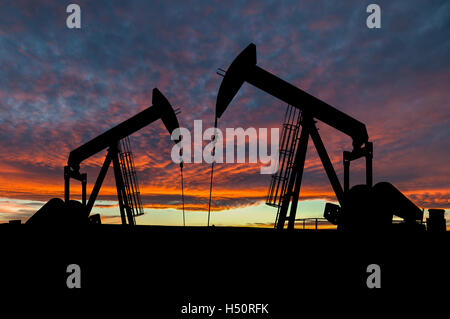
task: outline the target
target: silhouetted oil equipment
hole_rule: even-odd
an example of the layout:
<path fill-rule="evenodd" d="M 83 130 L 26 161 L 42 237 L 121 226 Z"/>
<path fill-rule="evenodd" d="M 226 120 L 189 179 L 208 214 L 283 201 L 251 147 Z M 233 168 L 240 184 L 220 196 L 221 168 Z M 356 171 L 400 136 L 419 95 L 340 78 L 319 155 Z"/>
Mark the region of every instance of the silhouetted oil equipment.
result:
<path fill-rule="evenodd" d="M 270 206 L 277 207 L 278 211 L 276 216 L 275 225 L 278 223 L 278 219 L 282 205 L 282 199 L 286 193 L 287 188 L 293 166 L 295 152 L 298 145 L 301 122 L 301 112 L 296 108 L 288 105 L 286 110 L 284 122 L 280 139 L 279 152 L 279 169 L 277 173 L 273 174 L 271 182 L 266 200 L 266 204 Z"/>
<path fill-rule="evenodd" d="M 120 146 L 119 157 L 122 174 L 124 182 L 125 191 L 130 208 L 132 212 L 133 217 L 139 216 L 144 214 L 142 202 L 140 194 L 139 183 L 136 172 L 135 167 L 134 160 L 134 156 L 131 150 L 131 143 L 129 137 L 129 135 L 120 141 Z"/>
<path fill-rule="evenodd" d="M 136 115 L 121 123 L 74 150 L 69 153 L 68 165 L 64 167 L 65 190 L 65 201 L 55 198 L 48 202 L 26 222 L 30 224 L 57 224 L 67 222 L 72 224 L 95 223 L 101 223 L 98 215 L 89 216 L 109 167 L 112 161 L 122 224 L 135 225 L 134 217 L 143 213 L 136 176 L 134 169 L 134 162 L 127 137 L 135 132 L 156 121 L 161 119 L 170 134 L 179 126 L 176 114 L 169 102 L 159 90 L 154 88 L 152 98 L 152 105 Z M 86 203 L 86 173 L 80 173 L 80 165 L 83 161 L 107 148 L 107 154 L 88 201 Z M 70 177 L 82 182 L 82 202 L 70 200 Z"/>
<path fill-rule="evenodd" d="M 252 43 L 237 56 L 226 72 L 220 68 L 220 75 L 224 77 L 220 86 L 216 103 L 216 124 L 244 82 L 251 84 L 288 104 L 280 145 L 280 171 L 273 176 L 266 203 L 279 208 L 275 228 L 283 229 L 288 219 L 288 229 L 294 229 L 295 220 L 309 136 L 311 137 L 338 201 L 339 205 L 328 203 L 325 208 L 324 217 L 334 224 L 338 225 L 338 229 L 354 230 L 363 229 L 385 229 L 392 224 L 392 216 L 396 215 L 404 219 L 406 228 L 422 229 L 423 212 L 390 183 L 379 183 L 372 187 L 372 161 L 373 147 L 364 124 L 328 104 L 257 66 L 256 53 L 256 46 Z M 353 150 L 344 152 L 344 188 L 340 183 L 315 124 L 317 119 L 351 137 L 353 142 Z M 366 167 L 366 184 L 349 187 L 350 161 L 365 157 Z M 286 215 L 290 204 L 290 215 Z M 294 112 L 293 107 L 299 110 Z"/>

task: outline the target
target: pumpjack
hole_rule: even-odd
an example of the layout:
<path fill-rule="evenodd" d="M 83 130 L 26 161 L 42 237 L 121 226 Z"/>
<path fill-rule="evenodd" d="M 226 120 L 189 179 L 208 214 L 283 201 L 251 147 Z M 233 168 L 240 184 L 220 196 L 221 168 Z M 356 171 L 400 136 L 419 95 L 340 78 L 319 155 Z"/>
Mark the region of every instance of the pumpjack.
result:
<path fill-rule="evenodd" d="M 216 100 L 216 120 L 221 117 L 245 81 L 246 82 L 287 103 L 289 107 L 287 116 L 290 120 L 285 124 L 281 145 L 286 145 L 285 149 L 280 150 L 280 171 L 273 176 L 266 204 L 279 208 L 274 228 L 284 229 L 286 220 L 288 221 L 287 229 L 294 229 L 308 142 L 311 137 L 335 194 L 339 205 L 327 202 L 323 216 L 331 223 L 337 225 L 338 230 L 379 230 L 394 227 L 393 219 L 394 215 L 403 219 L 402 227 L 408 229 L 423 229 L 423 211 L 391 184 L 386 182 L 381 182 L 373 186 L 372 166 L 373 152 L 373 145 L 364 124 L 330 105 L 258 66 L 256 56 L 256 46 L 252 43 L 237 56 L 226 71 L 221 69 L 219 75 L 223 76 Z M 344 186 L 342 187 L 325 148 L 316 126 L 316 121 L 321 121 L 352 138 L 352 151 L 343 151 L 344 177 Z M 365 170 L 366 184 L 356 185 L 350 188 L 350 162 L 365 157 Z"/>
<path fill-rule="evenodd" d="M 132 209 L 130 197 L 126 189 L 127 178 L 121 170 L 120 151 L 120 141 L 132 134 L 157 120 L 161 119 L 170 135 L 179 125 L 176 113 L 169 102 L 158 89 L 154 88 L 152 94 L 152 105 L 144 110 L 70 152 L 67 166 L 64 167 L 64 201 L 58 198 L 51 199 L 25 223 L 30 224 L 62 224 L 75 225 L 91 223 L 101 223 L 100 216 L 90 214 L 110 165 L 113 164 L 113 168 L 122 224 L 135 225 L 135 214 Z M 91 193 L 88 202 L 86 197 L 87 173 L 80 173 L 80 164 L 85 160 L 105 149 L 108 151 Z M 70 178 L 80 181 L 82 185 L 82 202 L 70 200 Z"/>

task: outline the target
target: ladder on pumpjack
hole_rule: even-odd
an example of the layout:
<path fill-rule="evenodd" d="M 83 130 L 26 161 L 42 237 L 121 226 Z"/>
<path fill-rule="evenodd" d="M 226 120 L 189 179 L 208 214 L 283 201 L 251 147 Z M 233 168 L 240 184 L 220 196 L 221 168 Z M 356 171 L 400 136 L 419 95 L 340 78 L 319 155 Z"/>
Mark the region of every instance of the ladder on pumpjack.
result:
<path fill-rule="evenodd" d="M 127 136 L 120 141 L 119 150 L 119 161 L 123 178 L 125 191 L 127 198 L 128 204 L 131 210 L 133 218 L 144 214 L 143 209 L 142 200 L 141 200 L 139 184 L 135 168 L 134 160 L 134 156 L 131 150 L 131 145 L 129 137 Z"/>
<path fill-rule="evenodd" d="M 283 199 L 287 190 L 290 176 L 293 168 L 294 156 L 296 152 L 299 140 L 302 115 L 300 110 L 290 105 L 287 105 L 280 138 L 280 145 L 279 152 L 280 156 L 279 163 L 279 169 L 276 173 L 272 175 L 268 193 L 265 204 L 277 208 L 277 213 L 274 225 L 275 229 L 277 226 Z"/>

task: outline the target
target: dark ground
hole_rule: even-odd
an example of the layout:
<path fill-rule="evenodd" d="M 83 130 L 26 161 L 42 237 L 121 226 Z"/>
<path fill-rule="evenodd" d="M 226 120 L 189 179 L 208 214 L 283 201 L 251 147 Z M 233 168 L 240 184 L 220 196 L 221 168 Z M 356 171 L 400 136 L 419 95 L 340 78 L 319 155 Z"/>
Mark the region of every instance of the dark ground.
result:
<path fill-rule="evenodd" d="M 271 229 L 170 227 L 138 226 L 133 229 L 121 226 L 97 225 L 75 229 L 46 229 L 32 228 L 27 225 L 0 225 L 0 237 L 2 245 L 0 287 L 11 298 L 17 300 L 53 300 L 60 298 L 79 307 L 86 305 L 108 309 L 123 308 L 130 312 L 145 310 L 145 318 L 208 318 L 207 315 L 180 315 L 181 306 L 189 304 L 223 306 L 227 303 L 269 303 L 270 315 L 243 315 L 216 313 L 212 318 L 301 318 L 306 312 L 318 315 L 353 314 L 363 317 L 374 312 L 389 313 L 396 311 L 403 316 L 407 310 L 413 313 L 446 307 L 437 300 L 448 297 L 449 271 L 448 250 L 449 234 L 411 233 L 350 235 L 331 231 L 306 231 L 278 232 Z M 74 263 L 81 266 L 81 289 L 68 289 L 66 285 L 66 266 Z M 381 289 L 368 289 L 366 285 L 367 266 L 374 263 L 381 266 Z M 2 298 L 3 306 L 7 305 L 7 299 Z M 362 312 L 355 309 L 361 306 Z"/>

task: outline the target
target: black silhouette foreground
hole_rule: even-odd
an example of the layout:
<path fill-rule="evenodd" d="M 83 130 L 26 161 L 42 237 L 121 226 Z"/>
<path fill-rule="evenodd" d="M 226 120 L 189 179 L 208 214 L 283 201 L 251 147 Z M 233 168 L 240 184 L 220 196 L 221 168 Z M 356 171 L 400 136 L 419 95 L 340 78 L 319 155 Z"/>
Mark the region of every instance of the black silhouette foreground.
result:
<path fill-rule="evenodd" d="M 325 208 L 324 217 L 333 224 L 337 225 L 339 230 L 358 231 L 370 230 L 381 231 L 394 227 L 410 230 L 424 230 L 423 211 L 419 208 L 390 183 L 382 182 L 372 186 L 372 167 L 373 147 L 364 124 L 315 97 L 283 80 L 256 65 L 256 46 L 252 43 L 239 54 L 231 64 L 227 71 L 220 70 L 223 77 L 216 101 L 216 124 L 244 82 L 248 83 L 287 103 L 288 107 L 283 133 L 281 137 L 280 172 L 273 176 L 266 204 L 278 207 L 278 212 L 275 227 L 283 230 L 288 219 L 288 229 L 294 229 L 296 215 L 309 136 L 312 140 L 340 205 L 328 203 Z M 344 151 L 344 188 L 340 183 L 315 124 L 315 120 L 319 120 L 351 137 L 353 141 L 353 151 Z M 363 157 L 366 161 L 366 184 L 349 187 L 350 162 Z M 447 230 L 443 210 L 430 210 L 429 230 Z M 400 224 L 393 224 L 393 215 L 402 218 L 404 222 Z M 286 215 L 290 204 L 290 215 Z M 300 111 L 293 110 L 291 106 Z"/>

